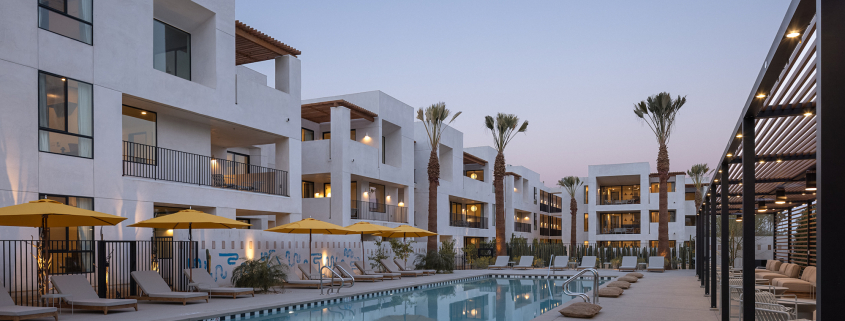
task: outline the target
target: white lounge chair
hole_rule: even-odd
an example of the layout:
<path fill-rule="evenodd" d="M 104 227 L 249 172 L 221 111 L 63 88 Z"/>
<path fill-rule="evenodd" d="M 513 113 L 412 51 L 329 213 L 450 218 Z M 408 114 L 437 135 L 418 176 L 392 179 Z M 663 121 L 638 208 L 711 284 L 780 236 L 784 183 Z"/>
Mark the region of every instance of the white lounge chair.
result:
<path fill-rule="evenodd" d="M 405 262 L 402 261 L 398 259 L 393 260 L 400 269 L 400 270 L 404 271 L 408 271 L 415 270 L 411 268 L 407 268 Z M 436 270 L 419 270 L 424 272 L 424 275 L 432 275 L 436 274 Z"/>
<path fill-rule="evenodd" d="M 637 257 L 635 256 L 622 256 L 622 261 L 619 267 L 618 266 L 618 271 L 632 271 L 632 272 L 636 271 L 637 267 Z"/>
<path fill-rule="evenodd" d="M 103 311 L 104 314 L 108 314 L 109 310 L 128 308 L 134 308 L 137 312 L 137 301 L 133 299 L 104 299 L 99 297 L 90 284 L 82 275 L 55 275 L 51 277 L 51 282 L 56 290 L 61 294 L 69 295 L 70 297 L 65 299 L 65 302 L 71 303 L 75 309 L 96 310 Z"/>
<path fill-rule="evenodd" d="M 533 256 L 522 256 L 519 262 L 512 268 L 516 269 L 520 269 L 523 270 L 527 269 L 532 268 L 533 264 L 534 258 Z"/>
<path fill-rule="evenodd" d="M 588 269 L 595 269 L 596 267 L 597 256 L 583 256 L 581 261 L 581 265 L 577 267 L 577 270 Z"/>
<path fill-rule="evenodd" d="M 646 271 L 653 272 L 657 271 L 661 272 L 665 271 L 664 263 L 665 265 L 665 260 L 664 256 L 653 256 L 649 257 L 649 263 Z"/>
<path fill-rule="evenodd" d="M 379 261 L 387 271 L 391 273 L 399 273 L 403 276 L 421 276 L 425 273 L 422 271 L 415 271 L 417 270 L 409 271 L 403 271 L 391 260 L 387 259 L 383 259 Z"/>
<path fill-rule="evenodd" d="M 175 292 L 170 288 L 158 272 L 154 271 L 134 271 L 129 274 L 137 283 L 141 289 L 144 295 L 137 297 L 138 300 L 144 300 L 168 302 L 182 302 L 185 306 L 187 301 L 204 300 L 208 303 L 208 293 L 204 292 Z"/>
<path fill-rule="evenodd" d="M 191 269 L 184 269 L 183 274 L 187 277 L 193 277 L 193 280 L 189 279 L 189 283 L 199 291 L 206 292 L 210 295 L 231 296 L 234 298 L 241 295 L 252 295 L 254 298 L 254 289 L 250 288 L 220 287 L 205 269 L 198 268 L 194 268 L 191 273 Z"/>
<path fill-rule="evenodd" d="M 335 271 L 345 278 L 351 278 L 357 281 L 365 281 L 370 282 L 383 281 L 384 276 L 380 275 L 359 275 L 354 273 L 352 268 L 348 264 L 344 262 L 335 262 Z"/>
<path fill-rule="evenodd" d="M 398 278 L 401 279 L 401 273 L 391 273 L 387 272 L 383 273 L 379 272 L 376 272 L 372 269 L 367 267 L 363 262 L 359 261 L 353 261 L 352 264 L 356 266 L 360 272 L 364 275 L 377 275 L 381 276 L 385 278 L 394 279 Z"/>
<path fill-rule="evenodd" d="M 57 321 L 58 321 L 58 312 L 56 307 L 37 307 L 17 306 L 14 301 L 4 287 L 2 287 L 2 293 L 0 293 L 0 320 L 23 320 L 39 318 L 52 317 Z"/>
<path fill-rule="evenodd" d="M 503 269 L 508 268 L 509 256 L 498 256 L 494 264 L 488 266 L 488 269 L 496 269 L 500 270 Z"/>
<path fill-rule="evenodd" d="M 560 270 L 565 270 L 567 267 L 569 260 L 569 256 L 555 256 L 553 261 L 549 268 L 553 271 Z"/>
<path fill-rule="evenodd" d="M 301 263 L 296 265 L 302 274 L 303 280 L 297 280 L 300 281 L 310 281 L 310 283 L 306 282 L 305 283 L 294 280 L 292 284 L 294 283 L 298 283 L 302 285 L 313 284 L 319 285 L 319 282 L 323 282 L 325 286 L 334 282 L 334 285 L 341 285 L 350 284 L 347 282 L 345 282 L 339 278 L 335 278 L 333 282 L 331 277 L 321 277 L 321 269 L 315 269 L 307 263 Z"/>

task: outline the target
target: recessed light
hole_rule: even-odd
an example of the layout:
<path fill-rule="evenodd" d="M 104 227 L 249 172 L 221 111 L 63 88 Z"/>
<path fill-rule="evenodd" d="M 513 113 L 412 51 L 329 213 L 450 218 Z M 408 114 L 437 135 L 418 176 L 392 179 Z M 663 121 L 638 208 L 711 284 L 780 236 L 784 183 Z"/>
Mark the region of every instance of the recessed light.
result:
<path fill-rule="evenodd" d="M 765 98 L 766 96 L 766 95 L 762 93 L 757 95 L 756 94 L 756 98 Z"/>
<path fill-rule="evenodd" d="M 142 115 L 146 115 L 148 113 L 146 111 L 142 111 L 141 113 Z"/>
<path fill-rule="evenodd" d="M 738 138 L 742 138 L 742 134 L 740 133 L 741 134 L 737 134 L 736 137 Z"/>
<path fill-rule="evenodd" d="M 800 36 L 800 33 L 798 32 L 791 32 L 786 35 L 787 38 L 794 38 Z"/>

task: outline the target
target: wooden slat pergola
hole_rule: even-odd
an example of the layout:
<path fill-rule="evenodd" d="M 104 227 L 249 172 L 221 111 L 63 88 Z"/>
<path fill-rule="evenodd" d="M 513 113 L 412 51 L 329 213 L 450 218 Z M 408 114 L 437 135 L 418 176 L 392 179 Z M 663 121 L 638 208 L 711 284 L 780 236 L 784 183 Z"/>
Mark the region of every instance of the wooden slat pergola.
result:
<path fill-rule="evenodd" d="M 350 111 L 350 119 L 365 119 L 371 122 L 374 122 L 377 114 L 347 101 L 342 99 L 340 100 L 335 100 L 305 104 L 301 104 L 301 118 L 317 123 L 331 122 L 331 107 L 347 107 Z"/>
<path fill-rule="evenodd" d="M 487 161 L 469 153 L 465 152 L 463 154 L 463 164 L 476 164 L 481 165 L 483 166 L 487 164 Z"/>
<path fill-rule="evenodd" d="M 236 20 L 235 32 L 236 40 L 236 46 L 235 50 L 236 58 L 236 65 L 240 65 L 274 59 L 279 56 L 290 55 L 296 57 L 302 53 L 298 50 L 271 37 L 241 22 Z"/>

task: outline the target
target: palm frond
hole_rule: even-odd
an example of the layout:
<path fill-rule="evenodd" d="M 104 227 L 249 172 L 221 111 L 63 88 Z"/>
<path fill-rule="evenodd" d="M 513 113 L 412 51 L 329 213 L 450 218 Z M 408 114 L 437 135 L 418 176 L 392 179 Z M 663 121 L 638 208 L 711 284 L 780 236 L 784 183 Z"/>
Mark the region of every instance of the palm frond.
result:
<path fill-rule="evenodd" d="M 573 176 L 568 176 L 557 181 L 557 185 L 563 187 L 567 192 L 570 196 L 570 198 L 574 198 L 578 188 L 583 184 L 579 177 Z"/>
<path fill-rule="evenodd" d="M 443 102 L 439 102 L 428 107 L 418 109 L 416 118 L 422 122 L 426 131 L 432 150 L 436 150 L 440 142 L 440 140 L 445 125 L 451 124 L 462 112 L 455 113 L 447 124 L 443 122 L 449 117 L 450 111 Z"/>
<path fill-rule="evenodd" d="M 686 97 L 679 96 L 674 100 L 669 93 L 665 92 L 660 93 L 649 97 L 644 101 L 634 104 L 634 112 L 636 116 L 644 121 L 654 133 L 659 144 L 664 145 L 668 143 L 675 124 L 675 118 L 680 109 L 686 103 Z"/>
<path fill-rule="evenodd" d="M 528 121 L 524 121 L 520 127 L 518 115 L 510 114 L 498 113 L 495 118 L 491 116 L 485 116 L 485 125 L 492 133 L 494 141 L 494 146 L 499 152 L 503 152 L 510 141 L 514 138 L 517 133 L 521 133 L 526 131 L 528 126 Z"/>

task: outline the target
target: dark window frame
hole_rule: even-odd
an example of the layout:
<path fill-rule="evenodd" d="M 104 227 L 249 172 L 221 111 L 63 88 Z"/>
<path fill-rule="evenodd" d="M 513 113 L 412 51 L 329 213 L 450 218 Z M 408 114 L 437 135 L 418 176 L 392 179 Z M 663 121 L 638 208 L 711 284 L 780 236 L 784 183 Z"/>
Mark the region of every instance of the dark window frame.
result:
<path fill-rule="evenodd" d="M 93 84 L 73 78 L 63 76 L 45 71 L 39 70 L 39 75 L 36 79 L 36 87 L 38 89 L 40 74 L 43 74 L 55 77 L 65 78 L 64 85 L 65 107 L 65 123 L 64 125 L 65 131 L 58 130 L 41 126 L 40 121 L 37 127 L 36 133 L 36 137 L 39 137 L 39 133 L 41 130 L 83 138 L 91 139 L 91 157 L 87 157 L 75 155 L 50 152 L 51 151 L 41 151 L 40 145 L 38 145 L 39 152 L 75 157 L 86 159 L 94 159 L 95 149 L 94 139 L 96 126 L 94 126 L 95 113 L 94 88 Z M 91 96 L 91 116 L 92 120 L 91 137 L 79 134 L 73 133 L 67 131 L 68 125 L 68 89 L 67 80 L 71 80 L 90 85 L 92 89 Z M 41 96 L 37 95 L 38 97 L 36 109 L 41 103 Z M 40 119 L 40 108 L 37 115 Z M 35 144 L 40 144 L 40 138 L 39 141 Z"/>
<path fill-rule="evenodd" d="M 670 215 L 669 223 L 672 223 L 677 222 L 677 211 L 675 210 L 668 210 L 668 211 Z M 659 219 L 658 221 L 652 221 L 652 215 L 656 214 L 657 212 L 659 216 L 659 210 L 649 210 L 649 222 L 652 223 L 659 223 Z"/>
<path fill-rule="evenodd" d="M 229 154 L 240 156 L 242 156 L 246 158 L 246 162 L 243 163 L 246 165 L 246 174 L 250 173 L 251 161 L 251 156 L 246 154 L 231 151 L 227 150 L 226 152 L 227 156 L 227 160 Z M 236 162 L 238 161 L 234 161 L 234 157 L 232 162 Z"/>
<path fill-rule="evenodd" d="M 301 137 L 300 137 L 302 142 L 309 141 L 313 141 L 314 139 L 314 131 L 303 127 L 301 129 Z M 302 134 L 302 131 L 310 132 L 311 134 L 311 139 L 309 140 L 305 140 Z"/>
<path fill-rule="evenodd" d="M 330 190 L 331 188 L 331 183 L 323 183 L 323 197 L 331 197 L 327 194 L 331 194 L 329 193 L 331 192 L 327 193 L 326 190 L 327 186 Z"/>
<path fill-rule="evenodd" d="M 63 0 L 64 6 L 64 12 L 58 10 L 49 6 L 45 5 L 38 1 L 37 6 L 39 8 L 43 8 L 46 10 L 51 11 L 64 16 L 88 25 L 91 26 L 91 42 L 90 44 L 75 38 L 60 34 L 50 30 L 39 27 L 39 29 L 45 30 L 52 33 L 92 46 L 93 46 L 94 35 L 93 22 L 94 24 L 93 7 L 93 0 L 92 0 L 91 7 L 92 13 L 91 18 L 91 22 L 86 21 L 76 17 L 70 15 L 66 13 L 68 8 L 67 7 L 67 0 Z M 40 10 L 36 10 L 38 15 L 40 15 Z"/>
<path fill-rule="evenodd" d="M 177 68 L 175 64 L 174 67 L 174 74 L 170 74 L 172 75 L 185 80 L 189 81 L 193 81 L 192 65 L 193 61 L 192 52 L 192 46 L 191 33 L 185 30 L 172 25 L 158 19 L 154 19 L 154 30 L 155 28 L 155 23 L 158 22 L 162 24 L 166 27 L 169 27 L 184 33 L 187 35 L 187 43 L 188 64 L 188 77 L 186 78 L 180 76 L 175 73 Z M 154 70 L 158 70 L 170 75 L 166 70 L 160 70 L 155 68 L 155 51 L 153 55 L 154 63 Z M 153 32 L 153 40 L 155 44 L 155 32 Z M 174 64 L 177 62 L 174 58 Z"/>
<path fill-rule="evenodd" d="M 314 190 L 315 186 L 313 181 L 308 181 L 302 180 L 302 183 L 303 187 L 308 184 L 310 184 L 311 189 L 311 193 L 310 193 L 306 195 L 305 192 L 305 190 L 304 187 L 302 192 L 303 194 L 302 198 L 315 198 L 314 195 Z"/>
<path fill-rule="evenodd" d="M 382 164 L 386 164 L 386 137 L 384 136 L 382 136 L 382 142 L 381 140 L 382 148 Z"/>

